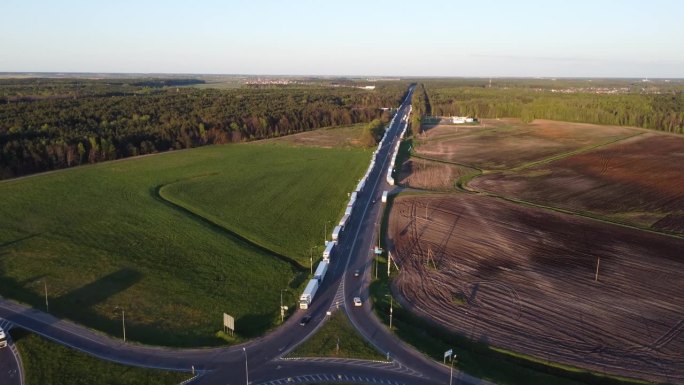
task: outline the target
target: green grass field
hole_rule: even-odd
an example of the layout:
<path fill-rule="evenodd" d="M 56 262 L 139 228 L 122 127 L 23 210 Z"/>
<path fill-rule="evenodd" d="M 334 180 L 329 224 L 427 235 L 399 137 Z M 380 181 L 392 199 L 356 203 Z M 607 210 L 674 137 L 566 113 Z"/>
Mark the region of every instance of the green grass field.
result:
<path fill-rule="evenodd" d="M 11 334 L 15 340 L 21 356 L 25 371 L 25 379 L 26 385 L 41 385 L 46 384 L 57 385 L 167 385 L 177 384 L 192 377 L 192 373 L 172 372 L 159 370 L 138 368 L 118 364 L 98 359 L 72 349 L 67 348 L 30 333 L 20 330 L 13 330 Z"/>
<path fill-rule="evenodd" d="M 337 311 L 331 317 L 314 335 L 288 355 L 291 357 L 327 357 L 350 358 L 377 360 L 384 360 L 387 358 L 381 354 L 358 334 L 342 311 Z"/>
<path fill-rule="evenodd" d="M 50 312 L 116 336 L 120 335 L 119 307 L 126 309 L 127 339 L 145 343 L 176 346 L 216 345 L 223 342 L 214 336 L 221 327 L 222 312 L 226 312 L 236 317 L 237 341 L 259 335 L 279 322 L 278 312 L 280 288 L 296 293 L 309 272 L 288 261 L 295 260 L 308 267 L 308 247 L 322 243 L 325 220 L 336 221 L 346 197 L 367 164 L 371 152 L 354 149 L 297 148 L 283 145 L 240 144 L 208 147 L 82 167 L 0 183 L 0 294 L 45 309 L 43 294 L 44 281 L 48 287 Z M 294 308 L 295 295 L 285 296 Z M 161 197 L 160 192 L 182 206 L 174 204 Z M 263 243 L 255 246 L 243 238 Z M 283 254 L 280 258 L 267 247 Z"/>
<path fill-rule="evenodd" d="M 185 208 L 280 254 L 295 259 L 300 265 L 309 267 L 311 247 L 317 247 L 314 262 L 323 248 L 325 236 L 329 238 L 333 228 L 344 213 L 345 202 L 349 199 L 343 185 L 351 192 L 357 176 L 363 174 L 369 160 L 368 152 L 355 150 L 335 151 L 343 156 L 330 156 L 329 150 L 313 148 L 288 149 L 276 158 L 264 162 L 251 157 L 244 157 L 242 163 L 234 165 L 237 169 L 207 176 L 182 180 L 163 187 L 160 192 L 163 197 Z M 261 153 L 281 149 L 280 145 L 254 147 Z"/>

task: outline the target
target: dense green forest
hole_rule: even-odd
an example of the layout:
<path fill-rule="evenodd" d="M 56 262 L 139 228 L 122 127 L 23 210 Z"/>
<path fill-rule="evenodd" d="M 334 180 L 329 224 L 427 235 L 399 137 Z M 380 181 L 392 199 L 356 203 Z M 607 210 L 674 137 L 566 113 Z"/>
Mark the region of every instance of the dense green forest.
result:
<path fill-rule="evenodd" d="M 441 116 L 464 115 L 482 118 L 517 117 L 528 123 L 536 118 L 578 122 L 642 127 L 676 133 L 684 133 L 684 83 L 659 81 L 655 83 L 630 80 L 580 80 L 521 79 L 497 80 L 491 84 L 487 79 L 465 79 L 461 80 L 425 81 L 419 85 L 414 96 L 414 109 L 418 108 L 423 114 Z M 425 89 L 424 95 L 421 88 Z"/>
<path fill-rule="evenodd" d="M 169 150 L 274 137 L 329 126 L 368 122 L 382 118 L 381 107 L 397 106 L 407 90 L 408 83 L 396 82 L 378 83 L 375 90 L 315 85 L 252 87 L 225 90 L 182 87 L 203 82 L 195 79 L 127 79 L 123 80 L 53 79 L 0 79 L 0 180 L 32 173 Z"/>

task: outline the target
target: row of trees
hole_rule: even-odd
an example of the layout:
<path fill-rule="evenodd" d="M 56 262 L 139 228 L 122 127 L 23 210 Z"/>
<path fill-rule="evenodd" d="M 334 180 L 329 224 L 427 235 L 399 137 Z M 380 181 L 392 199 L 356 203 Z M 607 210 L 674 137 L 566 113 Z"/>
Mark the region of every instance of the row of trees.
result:
<path fill-rule="evenodd" d="M 433 87 L 427 84 L 427 90 L 432 109 L 432 114 L 440 116 L 457 115 L 461 116 L 465 115 L 484 118 L 517 117 L 527 122 L 540 118 L 546 119 L 603 124 L 634 126 L 676 133 L 684 133 L 684 95 L 680 89 L 664 93 L 636 93 L 606 94 L 582 92 L 572 93 L 564 93 L 515 88 L 453 87 L 442 83 Z"/>
<path fill-rule="evenodd" d="M 275 137 L 322 127 L 374 121 L 382 117 L 381 107 L 397 105 L 406 91 L 406 84 L 390 83 L 376 87 L 375 91 L 346 88 L 316 87 L 282 87 L 262 89 L 243 88 L 231 90 L 184 88 L 166 88 L 159 92 L 112 96 L 92 95 L 73 98 L 51 98 L 0 104 L 0 178 L 8 178 L 43 171 L 175 149 Z M 150 84 L 144 83 L 138 86 L 141 91 Z"/>
<path fill-rule="evenodd" d="M 410 124 L 411 130 L 414 136 L 420 134 L 422 116 L 432 114 L 432 110 L 428 93 L 424 84 L 420 83 L 416 87 L 411 99 L 412 108 L 412 112 Z"/>
<path fill-rule="evenodd" d="M 390 114 L 388 111 L 383 114 L 381 118 L 372 120 L 363 130 L 359 140 L 361 144 L 367 147 L 372 147 L 377 145 L 381 139 L 384 134 L 386 127 L 390 120 Z"/>

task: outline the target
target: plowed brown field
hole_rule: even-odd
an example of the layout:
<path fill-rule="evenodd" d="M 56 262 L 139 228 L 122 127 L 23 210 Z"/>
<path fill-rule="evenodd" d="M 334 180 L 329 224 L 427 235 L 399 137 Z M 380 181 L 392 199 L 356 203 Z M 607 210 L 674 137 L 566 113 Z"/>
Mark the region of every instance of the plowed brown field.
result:
<path fill-rule="evenodd" d="M 413 157 L 403 163 L 401 170 L 399 181 L 399 185 L 408 187 L 441 191 L 447 191 L 454 190 L 456 181 L 461 177 L 478 171 L 477 170 L 462 166 L 425 160 Z"/>
<path fill-rule="evenodd" d="M 398 197 L 394 202 L 389 223 L 390 246 L 401 269 L 392 284 L 409 308 L 473 339 L 540 358 L 608 373 L 671 383 L 684 383 L 684 240 L 609 224 L 574 216 L 521 206 L 493 198 L 468 194 Z M 600 261 L 598 282 L 593 281 L 598 257 Z"/>
<path fill-rule="evenodd" d="M 416 141 L 415 153 L 421 156 L 444 161 L 457 162 L 483 169 L 507 169 L 558 154 L 630 136 L 642 132 L 632 128 L 540 120 L 536 120 L 532 123 L 526 124 L 517 119 L 484 119 L 479 126 L 463 126 L 443 125 L 430 128 Z"/>
<path fill-rule="evenodd" d="M 645 134 L 587 152 L 575 155 L 546 164 L 539 165 L 517 172 L 494 173 L 478 177 L 469 183 L 470 188 L 518 198 L 537 203 L 566 209 L 590 212 L 621 221 L 678 233 L 684 233 L 684 137 L 664 134 Z"/>

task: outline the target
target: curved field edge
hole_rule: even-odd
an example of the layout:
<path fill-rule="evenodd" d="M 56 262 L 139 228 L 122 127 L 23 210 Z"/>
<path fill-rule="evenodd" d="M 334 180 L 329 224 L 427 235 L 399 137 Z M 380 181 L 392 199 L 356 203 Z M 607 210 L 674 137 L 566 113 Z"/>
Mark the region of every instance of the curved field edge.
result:
<path fill-rule="evenodd" d="M 455 367 L 471 375 L 503 385 L 545 385 L 552 383 L 559 385 L 577 385 L 584 384 L 607 385 L 634 385 L 654 383 L 641 380 L 604 374 L 554 362 L 492 346 L 480 341 L 475 341 L 449 330 L 437 323 L 412 312 L 402 305 L 403 299 L 398 297 L 391 288 L 393 276 L 397 275 L 393 265 L 391 277 L 386 276 L 387 258 L 384 253 L 378 260 L 378 278 L 372 281 L 370 291 L 376 316 L 389 328 L 390 295 L 394 299 L 392 332 L 402 340 L 436 361 L 441 361 L 446 350 L 453 349 L 458 359 Z M 381 245 L 384 250 L 392 249 L 393 245 L 388 240 L 389 217 L 396 197 L 445 195 L 445 193 L 429 191 L 407 190 L 408 191 L 390 195 L 383 211 L 381 223 Z"/>
<path fill-rule="evenodd" d="M 26 381 L 28 385 L 42 384 L 63 385 L 97 384 L 108 385 L 133 385 L 144 384 L 167 385 L 178 384 L 192 377 L 191 373 L 176 372 L 132 367 L 101 360 L 69 348 L 57 344 L 31 333 L 15 328 L 11 333 L 20 353 L 25 370 Z"/>
<path fill-rule="evenodd" d="M 217 219 L 211 215 L 195 207 L 188 205 L 184 202 L 175 199 L 171 196 L 164 193 L 164 189 L 175 184 L 180 182 L 177 182 L 156 187 L 155 192 L 158 198 L 177 210 L 185 214 L 192 219 L 206 226 L 226 234 L 226 236 L 235 238 L 243 242 L 250 247 L 255 248 L 262 252 L 291 264 L 298 269 L 304 269 L 301 265 L 287 256 L 280 254 L 256 242 L 229 229 Z"/>
<path fill-rule="evenodd" d="M 249 145 L 207 147 L 73 169 L 0 184 L 4 199 L 0 204 L 0 276 L 0 289 L 3 295 L 44 309 L 43 285 L 46 281 L 49 289 L 50 312 L 115 336 L 120 335 L 120 322 L 116 308 L 126 308 L 128 339 L 144 343 L 175 346 L 202 346 L 222 343 L 215 335 L 222 311 L 236 316 L 237 335 L 247 338 L 261 334 L 280 321 L 278 315 L 279 298 L 268 294 L 287 287 L 295 288 L 305 277 L 288 264 L 263 251 L 227 235 L 225 229 L 217 229 L 170 206 L 155 194 L 158 186 L 193 177 L 200 177 L 219 172 L 245 154 L 258 158 L 265 151 L 272 152 L 273 148 Z M 286 298 L 289 304 L 295 304 L 296 297 Z M 281 146 L 277 151 L 294 151 Z"/>
<path fill-rule="evenodd" d="M 329 238 L 333 228 L 342 215 L 349 194 L 367 167 L 370 157 L 370 151 L 357 149 L 294 147 L 261 144 L 260 149 L 277 152 L 271 159 L 259 159 L 267 170 L 259 173 L 250 172 L 251 165 L 244 165 L 240 175 L 243 186 L 238 186 L 230 175 L 213 175 L 178 181 L 162 187 L 159 191 L 163 198 L 226 229 L 240 238 L 267 250 L 287 261 L 293 261 L 299 267 L 308 267 L 312 253 L 314 262 L 319 258 L 324 239 Z"/>

